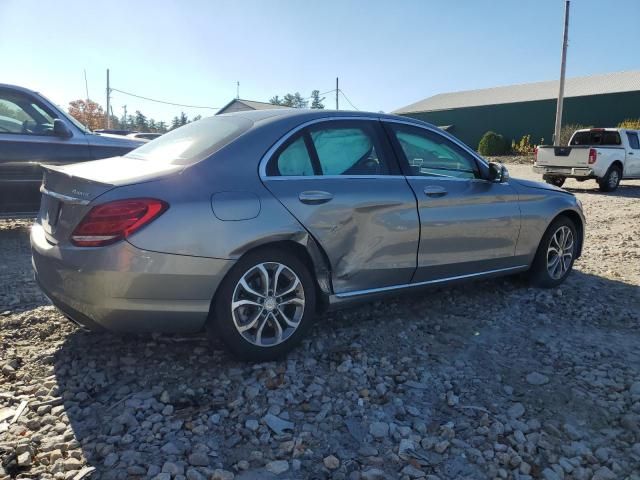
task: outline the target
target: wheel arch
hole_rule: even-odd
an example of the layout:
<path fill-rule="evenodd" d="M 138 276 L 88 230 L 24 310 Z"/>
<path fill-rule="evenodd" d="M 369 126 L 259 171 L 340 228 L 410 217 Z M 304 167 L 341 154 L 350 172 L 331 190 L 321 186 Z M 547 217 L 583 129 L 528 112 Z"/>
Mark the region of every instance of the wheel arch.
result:
<path fill-rule="evenodd" d="M 544 231 L 546 232 L 550 225 L 560 217 L 565 217 L 572 221 L 576 228 L 578 235 L 578 248 L 576 258 L 579 258 L 581 255 L 583 246 L 584 238 L 584 222 L 580 214 L 575 211 L 570 209 L 566 209 L 557 213 L 549 223 Z"/>
<path fill-rule="evenodd" d="M 235 251 L 233 256 L 238 260 L 247 255 L 256 251 L 269 248 L 276 248 L 293 254 L 306 265 L 315 283 L 317 302 L 317 310 L 323 313 L 329 306 L 329 297 L 333 291 L 331 280 L 331 272 L 329 260 L 324 250 L 315 240 L 312 236 L 305 232 L 297 232 L 289 234 L 280 234 L 265 237 L 250 243 Z M 217 290 L 212 300 L 212 307 L 210 307 L 210 314 L 218 292 Z"/>

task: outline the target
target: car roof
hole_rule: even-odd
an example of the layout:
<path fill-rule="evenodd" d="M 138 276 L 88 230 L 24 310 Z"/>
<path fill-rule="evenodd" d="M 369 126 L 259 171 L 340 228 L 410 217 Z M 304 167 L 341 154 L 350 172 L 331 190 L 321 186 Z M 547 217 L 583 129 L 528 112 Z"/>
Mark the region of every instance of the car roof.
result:
<path fill-rule="evenodd" d="M 254 110 L 225 113 L 218 116 L 222 117 L 240 117 L 245 118 L 257 124 L 264 122 L 266 123 L 280 119 L 298 119 L 302 122 L 311 121 L 315 119 L 336 118 L 359 118 L 357 117 L 368 118 L 374 117 L 376 118 L 392 120 L 401 120 L 408 123 L 414 123 L 417 125 L 428 125 L 434 127 L 429 123 L 409 117 L 401 116 L 390 114 L 360 111 L 318 109 L 310 109 L 284 108 L 282 109 Z"/>

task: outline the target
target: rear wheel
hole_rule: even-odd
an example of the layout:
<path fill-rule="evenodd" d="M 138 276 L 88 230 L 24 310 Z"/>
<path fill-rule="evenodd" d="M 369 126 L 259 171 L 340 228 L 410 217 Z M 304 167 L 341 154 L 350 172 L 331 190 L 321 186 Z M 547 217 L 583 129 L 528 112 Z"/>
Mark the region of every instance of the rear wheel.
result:
<path fill-rule="evenodd" d="M 611 192 L 616 190 L 620 182 L 622 176 L 622 172 L 619 166 L 615 165 L 611 165 L 604 177 L 598 181 L 599 189 L 604 192 Z"/>
<path fill-rule="evenodd" d="M 545 176 L 544 179 L 546 183 L 559 187 L 561 187 L 565 183 L 566 177 L 562 176 Z"/>
<path fill-rule="evenodd" d="M 575 225 L 569 218 L 562 216 L 553 221 L 543 236 L 538 248 L 535 258 L 529 273 L 530 282 L 537 287 L 552 288 L 562 283 L 571 272 L 577 251 L 578 239 Z"/>
<path fill-rule="evenodd" d="M 252 252 L 239 260 L 222 283 L 216 296 L 213 308 L 213 316 L 208 323 L 207 331 L 212 339 L 220 337 L 231 351 L 242 359 L 254 361 L 264 361 L 276 359 L 291 350 L 308 332 L 315 314 L 315 287 L 313 279 L 306 265 L 296 257 L 278 249 L 268 248 Z"/>

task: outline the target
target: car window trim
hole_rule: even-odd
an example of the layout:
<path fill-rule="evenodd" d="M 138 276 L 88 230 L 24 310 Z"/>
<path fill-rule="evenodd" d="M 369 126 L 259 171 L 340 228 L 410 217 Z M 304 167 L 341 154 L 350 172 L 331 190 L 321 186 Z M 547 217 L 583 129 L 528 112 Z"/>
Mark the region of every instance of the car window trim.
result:
<path fill-rule="evenodd" d="M 286 133 L 267 150 L 260 160 L 258 168 L 259 177 L 263 180 L 308 179 L 337 178 L 365 179 L 370 178 L 405 178 L 398 164 L 398 160 L 396 155 L 383 132 L 383 128 L 380 124 L 381 118 L 376 116 L 346 116 L 342 117 L 327 117 L 317 118 L 303 123 L 293 128 Z M 383 153 L 384 154 L 391 172 L 396 172 L 386 175 L 343 175 L 285 176 L 267 175 L 267 166 L 271 161 L 279 152 L 280 148 L 286 143 L 295 135 L 308 127 L 313 125 L 333 121 L 363 121 L 376 122 L 373 126 L 382 145 Z"/>

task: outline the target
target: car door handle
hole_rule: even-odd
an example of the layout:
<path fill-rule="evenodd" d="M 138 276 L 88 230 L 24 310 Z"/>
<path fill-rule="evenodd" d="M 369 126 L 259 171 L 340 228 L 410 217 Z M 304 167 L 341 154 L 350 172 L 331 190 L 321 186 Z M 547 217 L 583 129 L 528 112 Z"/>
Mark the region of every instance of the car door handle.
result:
<path fill-rule="evenodd" d="M 429 196 L 430 197 L 440 197 L 446 195 L 447 193 L 446 189 L 440 186 L 425 186 L 423 192 L 424 190 L 425 195 Z"/>
<path fill-rule="evenodd" d="M 325 191 L 304 191 L 299 194 L 299 199 L 302 203 L 314 205 L 315 204 L 321 204 L 329 202 L 333 199 L 333 194 Z"/>

